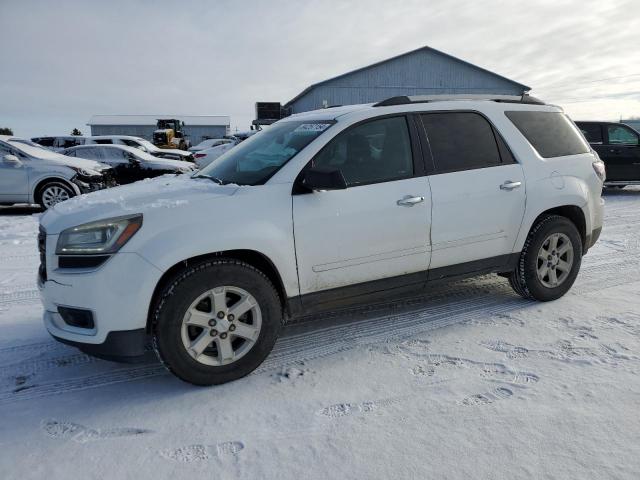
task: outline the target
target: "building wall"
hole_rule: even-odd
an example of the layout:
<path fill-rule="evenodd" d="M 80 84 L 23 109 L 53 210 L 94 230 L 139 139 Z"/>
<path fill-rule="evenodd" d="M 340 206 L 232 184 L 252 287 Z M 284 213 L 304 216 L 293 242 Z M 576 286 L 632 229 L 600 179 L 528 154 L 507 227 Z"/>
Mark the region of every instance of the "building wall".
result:
<path fill-rule="evenodd" d="M 91 125 L 91 135 L 126 135 L 142 137 L 150 141 L 153 141 L 153 133 L 156 129 L 156 126 L 146 125 Z M 195 145 L 207 138 L 221 138 L 228 133 L 228 126 L 209 126 L 185 125 L 184 129 L 190 140 L 192 145 Z"/>
<path fill-rule="evenodd" d="M 521 95 L 523 91 L 522 87 L 510 81 L 491 74 L 471 65 L 455 60 L 433 51 L 419 51 L 333 79 L 314 88 L 291 104 L 292 114 L 322 108 L 326 99 L 327 106 L 377 102 L 394 96 L 405 95 L 462 94 L 500 94 Z"/>

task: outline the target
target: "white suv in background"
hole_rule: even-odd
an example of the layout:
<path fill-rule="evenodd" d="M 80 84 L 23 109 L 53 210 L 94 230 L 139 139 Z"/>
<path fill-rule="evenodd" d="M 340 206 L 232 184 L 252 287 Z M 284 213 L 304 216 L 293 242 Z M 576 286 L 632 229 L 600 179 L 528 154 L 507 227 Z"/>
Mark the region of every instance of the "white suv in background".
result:
<path fill-rule="evenodd" d="M 40 243 L 43 261 L 40 276 L 45 325 L 54 338 L 106 359 L 142 355 L 148 336 L 164 366 L 182 379 L 200 385 L 223 383 L 249 374 L 269 355 L 285 319 L 360 303 L 390 299 L 401 293 L 424 290 L 432 282 L 494 272 L 506 277 L 519 295 L 542 301 L 556 300 L 567 292 L 578 275 L 582 257 L 598 238 L 602 227 L 604 166 L 570 119 L 558 108 L 526 96 L 464 99 L 395 97 L 377 104 L 332 108 L 289 116 L 231 150 L 194 176 L 163 177 L 60 203 L 41 218 Z"/>

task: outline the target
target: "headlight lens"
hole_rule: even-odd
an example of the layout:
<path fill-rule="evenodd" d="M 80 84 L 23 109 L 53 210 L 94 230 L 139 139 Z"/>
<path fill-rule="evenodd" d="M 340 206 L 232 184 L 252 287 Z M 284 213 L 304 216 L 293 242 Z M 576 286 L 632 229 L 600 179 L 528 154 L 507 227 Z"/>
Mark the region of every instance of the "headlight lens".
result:
<path fill-rule="evenodd" d="M 142 213 L 128 216 L 118 217 L 89 223 L 64 230 L 59 236 L 56 248 L 56 255 L 108 254 L 117 252 L 142 226 Z"/>
<path fill-rule="evenodd" d="M 92 170 L 86 170 L 81 168 L 75 167 L 69 167 L 76 171 L 79 175 L 86 177 L 99 176 L 100 174 L 99 172 Z"/>

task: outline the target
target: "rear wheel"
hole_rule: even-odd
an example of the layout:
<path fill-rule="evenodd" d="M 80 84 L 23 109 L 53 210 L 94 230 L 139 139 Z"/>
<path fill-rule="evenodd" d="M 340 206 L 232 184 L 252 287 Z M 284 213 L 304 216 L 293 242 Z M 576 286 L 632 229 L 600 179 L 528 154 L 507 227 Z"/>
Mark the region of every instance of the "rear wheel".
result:
<path fill-rule="evenodd" d="M 509 275 L 509 281 L 514 291 L 523 297 L 543 301 L 554 300 L 562 296 L 571 288 L 578 274 L 581 262 L 582 252 L 582 242 L 578 231 L 574 224 L 565 217 L 550 215 L 540 219 L 536 225 L 531 229 L 521 253 L 517 268 Z"/>
<path fill-rule="evenodd" d="M 43 208 L 48 209 L 61 202 L 72 198 L 75 194 L 69 186 L 61 182 L 52 181 L 46 183 L 39 188 L 37 195 L 37 201 Z"/>
<path fill-rule="evenodd" d="M 263 273 L 246 263 L 230 259 L 221 259 L 189 267 L 166 287 L 156 309 L 153 330 L 154 347 L 160 359 L 169 370 L 183 380 L 198 385 L 209 385 L 223 383 L 243 377 L 259 366 L 271 350 L 278 336 L 283 319 L 281 304 L 275 288 Z"/>

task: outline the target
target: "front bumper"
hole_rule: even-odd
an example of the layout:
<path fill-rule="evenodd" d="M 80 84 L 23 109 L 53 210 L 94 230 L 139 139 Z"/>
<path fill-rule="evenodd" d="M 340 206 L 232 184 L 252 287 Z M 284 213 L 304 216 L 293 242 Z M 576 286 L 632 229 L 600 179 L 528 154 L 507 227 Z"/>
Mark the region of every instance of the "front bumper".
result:
<path fill-rule="evenodd" d="M 72 181 L 78 188 L 82 194 L 88 193 L 116 186 L 117 184 L 112 176 L 105 176 L 98 178 L 80 178 L 77 176 L 72 179 Z"/>
<path fill-rule="evenodd" d="M 87 352 L 102 357 L 132 357 L 144 353 L 143 333 L 146 329 L 149 306 L 157 283 L 163 272 L 135 253 L 121 253 L 113 254 L 106 262 L 95 268 L 58 268 L 58 256 L 44 253 L 45 265 L 40 268 L 38 284 L 44 309 L 43 321 L 50 334 L 60 341 L 74 345 Z M 58 311 L 59 306 L 88 310 L 93 315 L 93 328 L 82 328 L 67 324 Z M 44 240 L 46 252 L 54 252 L 58 235 L 45 235 Z"/>
<path fill-rule="evenodd" d="M 51 334 L 53 338 L 65 344 L 76 347 L 83 352 L 89 355 L 107 360 L 134 363 L 148 352 L 149 336 L 144 328 L 135 330 L 123 331 L 116 331 L 108 333 L 103 343 L 99 344 L 91 344 L 70 340 Z"/>

